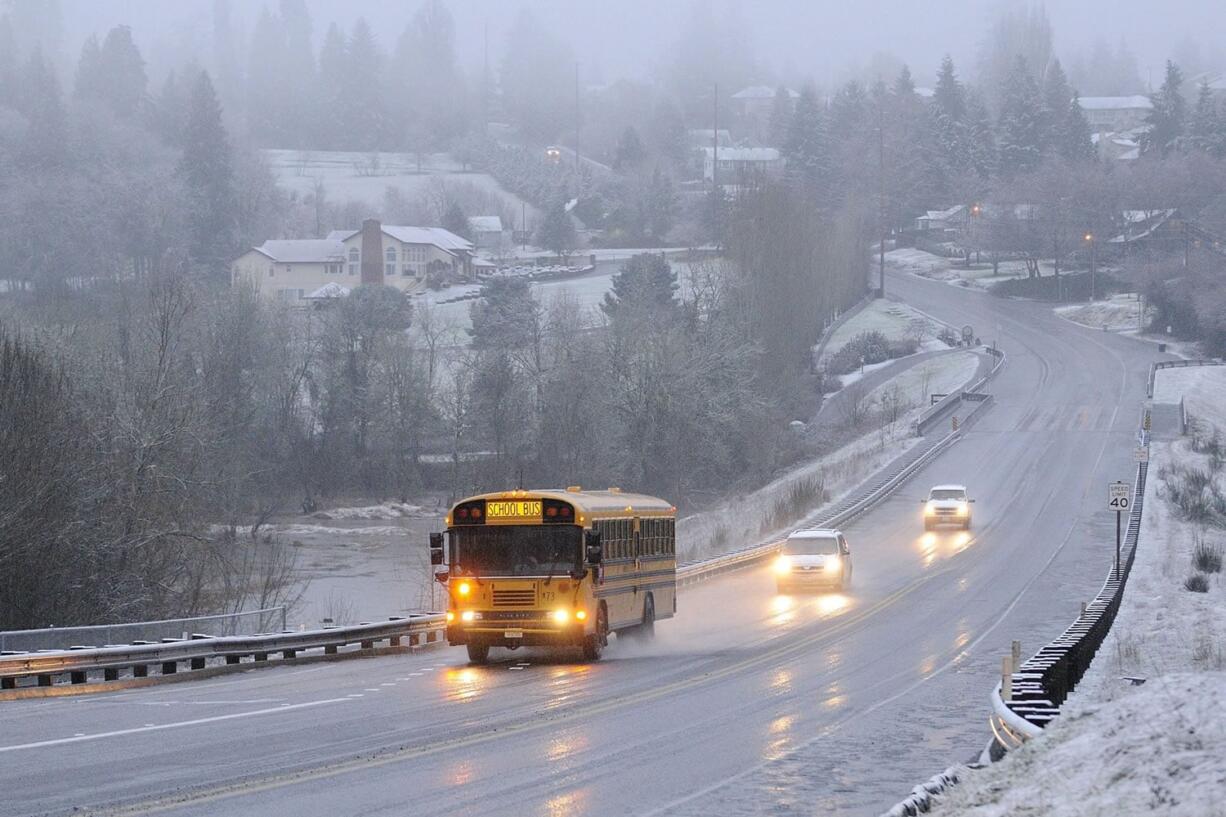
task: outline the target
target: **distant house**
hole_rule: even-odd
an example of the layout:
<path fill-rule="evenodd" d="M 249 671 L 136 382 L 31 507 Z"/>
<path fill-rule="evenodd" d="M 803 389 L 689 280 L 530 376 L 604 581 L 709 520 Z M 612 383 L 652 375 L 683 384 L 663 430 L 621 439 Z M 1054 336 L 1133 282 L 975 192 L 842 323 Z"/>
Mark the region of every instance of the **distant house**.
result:
<path fill-rule="evenodd" d="M 1131 96 L 1097 97 L 1082 97 L 1078 100 L 1093 133 L 1120 133 L 1133 130 L 1144 126 L 1153 106 L 1150 99 L 1142 94 Z"/>
<path fill-rule="evenodd" d="M 732 95 L 733 104 L 737 113 L 744 117 L 769 119 L 774 106 L 776 96 L 778 89 L 763 85 L 746 87 Z M 792 89 L 784 88 L 784 92 L 789 103 L 789 107 L 793 109 L 800 94 Z"/>
<path fill-rule="evenodd" d="M 231 264 L 232 284 L 247 283 L 263 294 L 291 302 L 296 302 L 329 283 L 343 277 L 345 270 L 345 248 L 340 241 L 328 239 L 306 239 L 302 240 L 269 240 L 243 254 Z"/>
<path fill-rule="evenodd" d="M 508 243 L 508 236 L 499 216 L 474 216 L 468 218 L 469 228 L 473 238 L 473 243 L 477 250 L 483 250 L 497 253 L 503 251 Z"/>
<path fill-rule="evenodd" d="M 718 134 L 718 143 L 721 147 L 734 145 L 729 129 L 722 128 L 717 130 L 708 128 L 706 129 L 691 129 L 687 132 L 691 146 L 698 149 L 714 146 L 716 137 Z"/>
<path fill-rule="evenodd" d="M 238 257 L 231 265 L 232 285 L 251 285 L 261 294 L 295 303 L 339 297 L 342 292 L 363 283 L 379 282 L 408 292 L 423 288 L 428 275 L 445 280 L 473 280 L 473 243 L 444 229 L 386 225 L 371 220 L 371 244 L 379 248 L 378 264 L 367 264 L 367 271 L 362 270 L 363 230 L 337 230 L 323 239 L 269 240 Z"/>
<path fill-rule="evenodd" d="M 964 205 L 957 205 L 944 210 L 929 210 L 914 220 L 913 229 L 920 232 L 942 232 L 961 229 L 966 225 L 968 218 L 968 208 Z"/>
<path fill-rule="evenodd" d="M 776 173 L 782 169 L 782 158 L 779 150 L 774 148 L 721 148 L 717 151 L 712 148 L 704 148 L 704 179 L 708 181 L 717 179 L 721 187 L 739 187 L 751 184 L 764 176 Z"/>

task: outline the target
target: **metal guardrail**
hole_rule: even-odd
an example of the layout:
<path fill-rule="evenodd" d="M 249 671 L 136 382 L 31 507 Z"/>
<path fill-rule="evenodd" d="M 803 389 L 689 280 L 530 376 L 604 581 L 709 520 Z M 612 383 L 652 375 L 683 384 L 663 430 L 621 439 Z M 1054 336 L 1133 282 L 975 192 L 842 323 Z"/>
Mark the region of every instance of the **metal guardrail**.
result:
<path fill-rule="evenodd" d="M 981 401 L 986 398 L 980 392 L 1004 364 L 1005 358 L 1003 351 L 990 347 L 984 347 L 984 352 L 996 359 L 991 370 L 981 378 L 962 389 L 951 392 L 921 414 L 915 423 L 916 433 L 922 435 L 935 425 L 950 408 L 965 401 Z"/>
<path fill-rule="evenodd" d="M 268 632 L 276 628 L 285 631 L 287 626 L 287 610 L 284 605 L 236 613 L 116 624 L 58 627 L 21 630 L 0 631 L 0 653 L 75 648 L 105 644 L 134 643 L 138 641 L 159 641 L 165 638 L 175 638 L 191 633 L 221 636 Z"/>
<path fill-rule="evenodd" d="M 363 650 L 373 650 L 377 642 L 387 642 L 389 647 L 401 647 L 406 639 L 410 647 L 438 641 L 445 627 L 445 616 L 440 613 L 428 613 L 351 626 L 246 636 L 218 636 L 197 635 L 187 639 L 167 639 L 159 643 L 123 645 L 0 655 L 0 690 L 17 690 L 22 680 L 33 679 L 38 687 L 52 687 L 57 677 L 68 676 L 71 684 L 80 685 L 100 681 L 119 681 L 126 672 L 133 679 L 150 678 L 150 667 L 159 667 L 161 676 L 176 674 L 184 663 L 190 670 L 204 670 L 210 660 L 224 659 L 225 665 L 239 665 L 246 659 L 261 663 L 278 654 L 283 659 L 295 659 L 300 651 L 322 650 L 325 655 L 336 655 L 341 648 L 356 644 Z"/>
<path fill-rule="evenodd" d="M 1226 365 L 1226 361 L 1219 359 L 1207 358 L 1209 359 L 1200 359 L 1165 361 L 1158 362 L 1151 364 L 1147 386 L 1147 397 L 1152 398 L 1154 394 L 1156 374 L 1159 369 L 1194 367 L 1199 366 L 1207 366 Z"/>
<path fill-rule="evenodd" d="M 1000 749 L 1009 750 L 1036 735 L 1059 714 L 1060 708 L 1087 670 L 1110 629 L 1122 601 L 1123 591 L 1134 560 L 1141 525 L 1148 463 L 1138 463 L 1133 499 L 1126 533 L 1121 546 L 1121 562 L 1118 573 L 1113 565 L 1099 593 L 1065 632 L 1013 670 L 1007 677 L 1008 689 L 1002 689 L 1004 679 L 996 685 L 991 695 L 993 711 L 989 724 Z"/>

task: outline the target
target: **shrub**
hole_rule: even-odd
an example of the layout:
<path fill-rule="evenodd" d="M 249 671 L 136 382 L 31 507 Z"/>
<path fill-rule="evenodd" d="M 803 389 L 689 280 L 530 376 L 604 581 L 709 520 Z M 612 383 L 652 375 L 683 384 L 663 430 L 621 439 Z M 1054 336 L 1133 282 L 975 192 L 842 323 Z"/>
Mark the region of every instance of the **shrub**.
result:
<path fill-rule="evenodd" d="M 1220 573 L 1222 568 L 1222 552 L 1219 546 L 1203 541 L 1198 541 L 1193 551 L 1192 564 L 1197 570 L 1203 573 Z"/>
<path fill-rule="evenodd" d="M 1198 573 L 1187 578 L 1184 583 L 1185 589 L 1194 592 L 1203 593 L 1207 593 L 1209 584 L 1208 579 L 1205 575 Z"/>
<path fill-rule="evenodd" d="M 763 520 L 760 531 L 764 533 L 784 527 L 801 518 L 829 497 L 824 486 L 824 475 L 819 475 L 796 480 L 790 484 L 786 495 L 778 498 L 773 502 L 770 510 Z"/>
<path fill-rule="evenodd" d="M 891 343 L 880 331 L 867 331 L 856 335 L 845 345 L 831 356 L 827 364 L 827 371 L 833 374 L 846 374 L 858 369 L 862 362 L 866 365 L 878 363 L 891 359 Z"/>
<path fill-rule="evenodd" d="M 951 327 L 943 327 L 938 334 L 937 337 L 940 341 L 951 347 L 956 347 L 960 344 L 960 339 L 957 333 Z"/>
<path fill-rule="evenodd" d="M 1163 472 L 1169 501 L 1177 508 L 1185 519 L 1193 522 L 1219 525 L 1226 521 L 1226 499 L 1221 492 L 1209 471 L 1193 467 L 1178 466 Z"/>

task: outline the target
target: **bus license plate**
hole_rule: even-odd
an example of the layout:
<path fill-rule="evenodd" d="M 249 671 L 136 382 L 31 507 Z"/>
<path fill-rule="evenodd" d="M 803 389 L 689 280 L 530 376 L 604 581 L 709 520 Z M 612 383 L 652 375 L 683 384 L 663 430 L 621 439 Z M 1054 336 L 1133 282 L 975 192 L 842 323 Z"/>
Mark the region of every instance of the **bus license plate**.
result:
<path fill-rule="evenodd" d="M 523 637 L 523 633 L 522 629 L 509 629 L 504 632 L 504 637 L 510 639 L 519 639 Z"/>

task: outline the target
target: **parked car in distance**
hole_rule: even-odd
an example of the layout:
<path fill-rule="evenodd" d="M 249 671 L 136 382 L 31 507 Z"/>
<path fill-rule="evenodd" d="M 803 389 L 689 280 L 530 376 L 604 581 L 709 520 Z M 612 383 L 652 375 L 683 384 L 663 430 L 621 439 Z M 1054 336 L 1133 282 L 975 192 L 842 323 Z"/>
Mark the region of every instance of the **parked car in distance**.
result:
<path fill-rule="evenodd" d="M 846 538 L 842 532 L 834 529 L 802 529 L 794 532 L 788 536 L 775 563 L 776 583 L 778 592 L 785 593 L 808 589 L 844 589 L 850 582 L 852 574 L 852 558 Z"/>
<path fill-rule="evenodd" d="M 924 506 L 923 513 L 924 527 L 927 532 L 942 525 L 952 525 L 969 531 L 972 521 L 970 505 L 974 500 L 969 497 L 965 486 L 957 484 L 944 484 L 931 487 L 928 498 L 922 501 Z"/>

